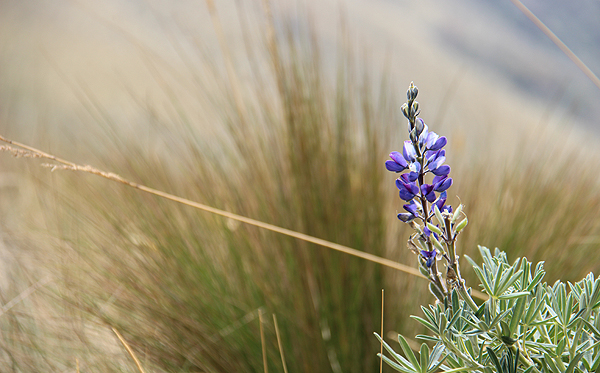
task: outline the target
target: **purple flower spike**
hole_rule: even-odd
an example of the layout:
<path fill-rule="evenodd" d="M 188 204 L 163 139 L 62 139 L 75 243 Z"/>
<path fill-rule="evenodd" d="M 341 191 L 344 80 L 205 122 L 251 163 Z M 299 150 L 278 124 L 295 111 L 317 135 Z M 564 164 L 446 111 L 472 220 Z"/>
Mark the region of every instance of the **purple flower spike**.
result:
<path fill-rule="evenodd" d="M 448 178 L 446 175 L 442 180 L 435 184 L 434 185 L 434 190 L 437 192 L 442 192 L 446 190 L 451 186 L 453 182 L 452 178 Z"/>
<path fill-rule="evenodd" d="M 410 140 L 406 140 L 404 143 L 403 151 L 403 155 L 406 160 L 410 162 L 415 162 L 416 160 L 417 154 L 416 156 L 416 151 Z"/>
<path fill-rule="evenodd" d="M 436 258 L 437 253 L 436 249 L 432 249 L 434 250 L 432 251 L 421 250 L 420 253 L 426 260 L 426 265 L 429 269 L 432 266 Z"/>
<path fill-rule="evenodd" d="M 451 169 L 450 166 L 446 165 L 442 165 L 436 169 L 431 170 L 434 175 L 439 176 L 447 175 L 449 174 Z"/>
<path fill-rule="evenodd" d="M 437 150 L 441 149 L 447 144 L 447 140 L 445 136 L 441 136 L 443 137 L 439 137 L 435 142 L 429 149 L 432 150 Z"/>

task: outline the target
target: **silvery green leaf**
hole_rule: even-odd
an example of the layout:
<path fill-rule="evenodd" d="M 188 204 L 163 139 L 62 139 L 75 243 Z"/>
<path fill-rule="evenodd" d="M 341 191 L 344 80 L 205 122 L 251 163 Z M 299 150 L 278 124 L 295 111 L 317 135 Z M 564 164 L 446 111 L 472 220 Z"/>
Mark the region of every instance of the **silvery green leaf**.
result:
<path fill-rule="evenodd" d="M 578 319 L 585 313 L 585 309 L 581 309 L 583 310 L 580 310 L 575 314 L 572 315 L 567 325 L 568 328 L 572 328 L 574 325 L 576 321 L 580 321 Z"/>
<path fill-rule="evenodd" d="M 536 273 L 534 277 L 527 287 L 526 291 L 532 291 L 541 281 L 545 274 L 545 272 L 543 271 L 537 272 L 536 270 Z"/>
<path fill-rule="evenodd" d="M 383 340 L 381 338 L 377 333 L 374 333 L 377 338 L 383 345 L 383 346 L 397 362 L 410 372 L 418 373 L 418 370 L 417 370 L 412 366 L 410 362 L 405 359 L 404 357 L 397 353 Z"/>
<path fill-rule="evenodd" d="M 441 342 L 441 339 L 437 337 L 433 337 L 433 336 L 418 334 L 415 338 L 419 340 L 423 340 L 427 341 L 436 342 L 436 343 Z"/>
<path fill-rule="evenodd" d="M 462 310 L 458 310 L 458 311 L 454 313 L 454 315 L 448 324 L 446 328 L 447 329 L 448 329 L 452 328 L 457 321 L 458 321 L 462 314 Z"/>
<path fill-rule="evenodd" d="M 513 334 L 517 332 L 517 329 L 520 322 L 522 318 L 525 307 L 526 299 L 525 297 L 521 297 L 517 299 L 517 300 L 514 307 L 513 306 L 513 311 L 512 316 L 510 320 L 509 327 L 510 333 Z"/>
<path fill-rule="evenodd" d="M 406 356 L 410 361 L 412 365 L 417 372 L 421 371 L 421 369 L 418 361 L 412 350 L 408 344 L 405 338 L 400 334 L 398 336 L 398 341 L 400 344 L 401 348 Z"/>
<path fill-rule="evenodd" d="M 376 355 L 381 358 L 385 362 L 393 368 L 398 371 L 405 373 L 419 373 L 415 371 L 407 368 L 398 364 L 390 359 L 386 356 L 379 353 Z"/>
<path fill-rule="evenodd" d="M 498 289 L 498 293 L 499 295 L 507 291 L 515 282 L 521 276 L 522 270 L 519 270 L 519 271 L 511 275 L 507 274 L 504 276 L 502 278 L 500 285 Z M 512 268 L 511 270 L 507 273 L 512 273 Z"/>
<path fill-rule="evenodd" d="M 556 356 L 561 356 L 563 352 L 566 345 L 566 339 L 564 338 L 557 343 L 555 351 Z"/>
<path fill-rule="evenodd" d="M 580 353 L 573 357 L 566 370 L 565 373 L 573 373 L 574 371 L 574 370 L 584 354 Z"/>
<path fill-rule="evenodd" d="M 498 299 L 505 300 L 521 298 L 531 294 L 528 292 L 517 292 L 513 293 L 505 294 L 498 296 Z"/>
<path fill-rule="evenodd" d="M 421 347 L 420 348 L 420 361 L 421 373 L 427 373 L 427 369 L 429 365 L 429 349 L 427 345 L 428 344 L 422 343 Z"/>
<path fill-rule="evenodd" d="M 548 364 L 547 365 L 553 373 L 562 373 L 558 368 L 553 360 L 549 355 L 545 353 L 544 355 L 544 359 L 541 361 L 546 364 Z"/>

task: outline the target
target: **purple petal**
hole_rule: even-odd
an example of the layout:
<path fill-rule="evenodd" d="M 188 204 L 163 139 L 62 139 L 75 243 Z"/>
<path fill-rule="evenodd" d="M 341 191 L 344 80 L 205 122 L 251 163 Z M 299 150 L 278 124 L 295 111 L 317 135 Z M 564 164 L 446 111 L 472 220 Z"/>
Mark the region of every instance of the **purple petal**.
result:
<path fill-rule="evenodd" d="M 389 155 L 392 160 L 401 166 L 405 168 L 409 167 L 408 166 L 408 164 L 403 155 L 396 151 L 394 151 Z"/>
<path fill-rule="evenodd" d="M 425 131 L 427 131 L 427 126 L 421 118 L 417 118 L 417 120 L 415 124 L 417 129 L 417 135 L 419 136 Z"/>
<path fill-rule="evenodd" d="M 403 155 L 406 160 L 410 162 L 414 162 L 416 159 L 416 151 L 413 146 L 411 142 L 412 141 L 406 140 L 404 143 L 403 151 Z"/>
<path fill-rule="evenodd" d="M 400 220 L 406 223 L 414 219 L 415 217 L 415 216 L 409 213 L 400 213 L 397 215 Z"/>
<path fill-rule="evenodd" d="M 420 252 L 422 256 L 426 258 L 430 258 L 435 257 L 437 253 L 435 248 L 433 251 L 421 250 Z"/>
<path fill-rule="evenodd" d="M 418 179 L 419 174 L 416 172 L 412 172 L 408 173 L 408 180 L 411 182 L 413 182 Z"/>
<path fill-rule="evenodd" d="M 433 174 L 437 176 L 448 175 L 450 172 L 450 166 L 446 165 L 443 165 L 433 170 L 432 171 Z"/>
<path fill-rule="evenodd" d="M 432 203 L 436 200 L 436 196 L 435 192 L 432 191 L 432 192 L 428 194 L 425 196 L 427 200 L 431 203 Z"/>
<path fill-rule="evenodd" d="M 426 236 L 430 236 L 431 235 L 431 231 L 426 225 L 423 229 L 423 232 Z"/>
<path fill-rule="evenodd" d="M 421 191 L 423 195 L 426 195 L 432 192 L 433 190 L 433 185 L 425 184 L 424 183 L 421 187 Z"/>
<path fill-rule="evenodd" d="M 432 184 L 434 184 L 434 185 L 440 182 L 441 181 L 442 181 L 448 177 L 447 175 L 442 175 L 440 176 L 435 176 L 433 179 Z"/>
<path fill-rule="evenodd" d="M 409 165 L 409 169 L 413 172 L 420 172 L 421 168 L 421 164 L 418 162 L 414 162 Z"/>
<path fill-rule="evenodd" d="M 404 168 L 394 161 L 389 160 L 385 162 L 386 169 L 393 172 L 400 172 L 406 169 Z"/>
<path fill-rule="evenodd" d="M 448 213 L 452 213 L 452 206 L 448 205 L 445 205 L 443 209 L 444 210 L 448 212 Z"/>
<path fill-rule="evenodd" d="M 442 211 L 444 205 L 446 201 L 446 198 L 441 198 L 441 197 L 436 201 L 434 202 L 432 206 L 432 210 L 433 210 L 433 206 L 437 206 L 440 211 Z"/>
<path fill-rule="evenodd" d="M 437 156 L 437 157 L 433 162 L 429 164 L 428 168 L 432 171 L 438 168 L 445 162 L 446 158 L 443 156 Z"/>
<path fill-rule="evenodd" d="M 434 190 L 438 192 L 442 192 L 446 190 L 451 186 L 453 182 L 452 178 L 445 178 L 444 180 L 439 182 L 436 184 L 435 185 Z"/>
<path fill-rule="evenodd" d="M 403 205 L 404 209 L 409 212 L 416 217 L 417 215 L 418 217 L 417 210 L 417 205 L 414 203 L 409 203 L 411 204 L 407 204 Z"/>
<path fill-rule="evenodd" d="M 405 173 L 405 174 L 400 175 L 401 182 L 402 181 L 404 182 L 407 183 L 411 182 L 409 178 L 409 175 Z"/>
<path fill-rule="evenodd" d="M 429 132 L 425 144 L 426 144 L 426 148 L 430 150 L 434 150 L 432 148 L 437 141 L 439 137 L 435 132 Z"/>
<path fill-rule="evenodd" d="M 411 192 L 404 188 L 403 188 L 399 190 L 399 195 L 401 199 L 405 201 L 409 201 L 413 199 L 415 196 L 415 194 L 411 193 Z"/>
<path fill-rule="evenodd" d="M 430 252 L 425 250 L 421 250 L 420 252 L 422 256 L 426 259 L 426 265 L 427 267 L 431 267 L 436 259 L 437 253 L 437 252 L 434 248 L 434 250 Z"/>
<path fill-rule="evenodd" d="M 442 136 L 443 137 L 439 137 L 436 141 L 429 149 L 432 150 L 437 150 L 442 148 L 447 144 L 447 140 L 446 137 Z"/>
<path fill-rule="evenodd" d="M 417 183 L 409 183 L 408 185 L 407 183 L 407 188 L 410 188 L 410 192 L 415 195 L 419 193 L 419 187 L 415 184 Z"/>
<path fill-rule="evenodd" d="M 396 183 L 397 188 L 400 190 L 405 189 L 403 181 L 399 178 L 397 178 L 395 183 Z M 402 176 L 404 176 L 403 174 Z"/>

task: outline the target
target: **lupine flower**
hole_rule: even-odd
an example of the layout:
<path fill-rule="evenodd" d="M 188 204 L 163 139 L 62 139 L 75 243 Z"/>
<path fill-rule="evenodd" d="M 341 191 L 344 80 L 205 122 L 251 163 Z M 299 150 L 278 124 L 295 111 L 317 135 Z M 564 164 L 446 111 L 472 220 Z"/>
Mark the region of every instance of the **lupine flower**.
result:
<path fill-rule="evenodd" d="M 389 171 L 396 172 L 400 172 L 405 170 L 408 168 L 408 164 L 403 155 L 396 151 L 395 151 L 389 154 L 389 156 L 393 159 L 391 161 L 389 160 L 385 162 L 386 167 Z"/>
<path fill-rule="evenodd" d="M 436 259 L 437 253 L 436 249 L 431 250 L 433 251 L 421 250 L 420 253 L 422 256 L 426 261 L 426 265 L 429 269 L 431 267 Z"/>
<path fill-rule="evenodd" d="M 412 163 L 416 161 L 417 154 L 415 149 L 411 141 L 407 139 L 404 143 L 403 150 L 403 155 L 406 160 Z"/>
<path fill-rule="evenodd" d="M 399 191 L 399 197 L 406 202 L 403 206 L 405 211 L 397 214 L 398 219 L 411 225 L 415 230 L 408 242 L 411 250 L 419 256 L 422 272 L 427 273 L 430 281 L 430 290 L 441 303 L 446 300 L 450 290 L 458 287 L 470 299 L 464 288 L 464 281 L 461 279 L 455 247 L 456 236 L 466 224 L 466 218 L 455 226 L 455 221 L 461 210 L 462 204 L 456 213 L 452 214 L 452 206 L 447 205 L 447 190 L 453 185 L 453 180 L 449 175 L 451 171 L 450 166 L 445 164 L 447 139 L 430 130 L 428 126 L 419 116 L 419 103 L 415 100 L 418 90 L 411 82 L 407 95 L 408 101 L 401 108 L 408 121 L 409 140 L 404 141 L 402 150 L 390 153 L 391 160 L 386 160 L 385 165 L 388 170 L 400 174 L 396 181 L 396 185 Z M 446 258 L 446 282 L 442 281 L 441 275 L 436 266 L 436 260 L 441 260 Z"/>
<path fill-rule="evenodd" d="M 442 192 L 448 189 L 452 184 L 453 180 L 446 175 L 441 175 L 443 176 L 434 176 L 433 181 L 434 191 L 438 192 Z"/>

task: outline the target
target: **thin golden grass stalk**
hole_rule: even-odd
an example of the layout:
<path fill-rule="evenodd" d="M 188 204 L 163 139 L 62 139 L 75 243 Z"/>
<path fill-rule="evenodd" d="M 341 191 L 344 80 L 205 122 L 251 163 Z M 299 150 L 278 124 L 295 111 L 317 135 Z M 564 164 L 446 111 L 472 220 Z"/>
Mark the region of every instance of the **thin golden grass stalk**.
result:
<path fill-rule="evenodd" d="M 407 273 L 420 278 L 426 278 L 417 269 L 397 262 L 339 244 L 298 232 L 253 219 L 219 209 L 196 202 L 180 197 L 130 181 L 114 173 L 103 171 L 88 165 L 81 165 L 60 158 L 24 144 L 0 136 L 0 140 L 10 144 L 24 149 L 31 153 L 27 157 L 43 158 L 53 160 L 61 165 L 44 164 L 44 166 L 49 168 L 53 171 L 57 169 L 62 169 L 90 173 L 110 180 L 115 181 L 156 196 L 160 197 L 221 216 L 237 221 L 282 234 L 360 258 Z M 472 295 L 483 300 L 487 299 L 487 295 L 472 289 Z M 4 147 L 4 149 L 0 148 L 0 150 L 10 151 L 14 153 L 18 150 L 10 147 Z M 19 156 L 25 156 L 26 153 L 21 152 Z"/>
<path fill-rule="evenodd" d="M 273 318 L 276 335 L 280 354 L 282 362 L 284 373 L 288 373 L 287 366 L 285 359 L 284 351 L 283 351 L 281 339 L 277 320 L 276 315 L 277 314 L 273 314 Z"/>
<path fill-rule="evenodd" d="M 266 350 L 266 345 L 265 341 L 264 332 L 263 310 L 262 307 L 259 311 L 260 336 L 261 340 L 261 344 L 262 354 L 264 373 L 268 373 L 268 368 Z"/>
<path fill-rule="evenodd" d="M 140 373 L 145 373 L 144 369 L 142 367 L 140 362 L 135 354 L 129 345 L 118 331 L 118 330 L 113 327 L 112 330 L 126 349 L 134 361 Z"/>
<path fill-rule="evenodd" d="M 384 328 L 384 289 L 382 289 L 381 294 L 381 328 L 380 332 L 381 337 L 380 348 L 380 363 L 379 372 L 382 373 L 382 366 L 383 359 L 382 361 L 383 355 L 383 348 Z"/>
<path fill-rule="evenodd" d="M 512 3 L 540 29 L 568 58 L 572 60 L 579 69 L 600 89 L 600 80 L 592 70 L 565 44 L 562 41 L 554 32 L 550 29 L 532 12 L 519 0 L 511 0 Z"/>
<path fill-rule="evenodd" d="M 45 285 L 52 280 L 50 277 L 45 277 L 34 284 L 30 286 L 22 292 L 17 296 L 8 302 L 0 308 L 0 317 L 10 310 L 13 307 L 28 297 L 38 289 Z"/>

